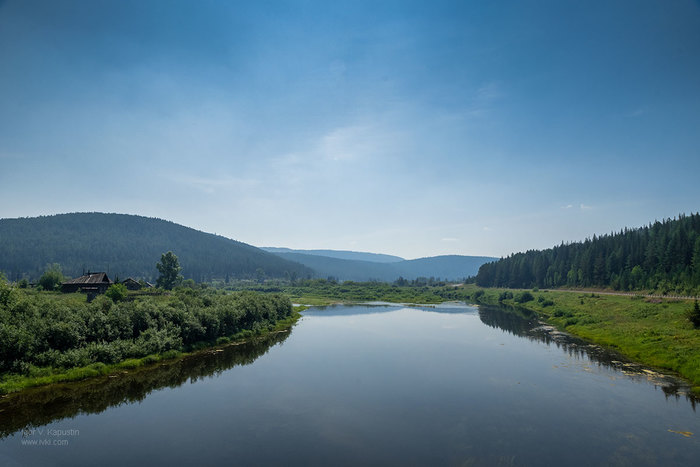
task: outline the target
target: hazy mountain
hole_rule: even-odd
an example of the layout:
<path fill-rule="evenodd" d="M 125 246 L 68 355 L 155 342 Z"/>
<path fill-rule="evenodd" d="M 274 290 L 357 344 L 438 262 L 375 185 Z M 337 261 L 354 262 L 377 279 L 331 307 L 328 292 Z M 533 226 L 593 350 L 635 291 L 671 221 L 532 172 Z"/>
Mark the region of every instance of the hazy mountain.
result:
<path fill-rule="evenodd" d="M 433 277 L 451 280 L 460 280 L 466 277 L 476 275 L 481 265 L 499 258 L 450 255 L 425 258 L 388 263 L 342 259 L 317 255 L 312 255 L 293 252 L 281 252 L 276 254 L 286 259 L 303 264 L 314 270 L 316 277 L 325 278 L 332 276 L 340 280 L 364 281 L 369 280 L 393 281 L 400 277 L 411 280 L 420 277 Z"/>
<path fill-rule="evenodd" d="M 307 255 L 322 256 L 332 258 L 373 262 L 380 263 L 393 263 L 403 261 L 405 259 L 397 256 L 382 254 L 341 250 L 305 250 L 274 247 L 259 247 L 263 250 L 273 253 L 297 253 Z"/>
<path fill-rule="evenodd" d="M 164 220 L 131 215 L 95 213 L 74 213 L 32 218 L 0 219 L 0 269 L 10 280 L 26 276 L 32 279 L 38 278 L 49 263 L 59 263 L 65 275 L 76 277 L 86 270 L 109 272 L 112 278 L 116 275 L 122 278 L 129 276 L 152 279 L 158 275 L 155 266 L 163 252 L 172 251 L 179 257 L 184 277 L 200 281 L 215 278 L 252 278 L 264 273 L 266 277 L 284 277 L 288 275 L 303 277 L 311 275 L 312 271 L 306 267 L 249 245 L 220 236 L 203 232 Z"/>

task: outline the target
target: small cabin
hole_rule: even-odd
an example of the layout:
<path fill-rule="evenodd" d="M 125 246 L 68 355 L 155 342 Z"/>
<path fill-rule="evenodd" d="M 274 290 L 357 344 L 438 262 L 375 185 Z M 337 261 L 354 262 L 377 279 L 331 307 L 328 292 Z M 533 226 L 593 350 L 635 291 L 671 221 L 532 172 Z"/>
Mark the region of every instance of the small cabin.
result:
<path fill-rule="evenodd" d="M 141 283 L 134 279 L 130 277 L 120 282 L 128 289 L 126 290 L 134 291 L 141 290 L 143 287 Z"/>
<path fill-rule="evenodd" d="M 71 280 L 62 283 L 62 291 L 67 293 L 76 292 L 81 292 L 91 294 L 101 294 L 106 292 L 106 291 L 113 283 L 104 272 L 98 272 L 92 273 L 88 272 L 87 274 Z"/>

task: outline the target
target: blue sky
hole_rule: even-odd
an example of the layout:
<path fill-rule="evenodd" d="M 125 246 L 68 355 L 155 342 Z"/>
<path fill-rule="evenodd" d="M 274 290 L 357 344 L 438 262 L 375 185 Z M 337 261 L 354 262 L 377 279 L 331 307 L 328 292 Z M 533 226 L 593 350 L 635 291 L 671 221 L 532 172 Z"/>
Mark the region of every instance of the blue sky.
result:
<path fill-rule="evenodd" d="M 0 217 L 21 217 L 80 211 L 118 212 L 158 217 L 260 246 L 346 249 L 386 253 L 411 258 L 441 254 L 503 255 L 636 226 L 700 209 L 700 3 L 696 1 L 428 1 L 361 2 L 293 1 L 239 2 L 209 1 L 5 1 L 0 3 Z"/>

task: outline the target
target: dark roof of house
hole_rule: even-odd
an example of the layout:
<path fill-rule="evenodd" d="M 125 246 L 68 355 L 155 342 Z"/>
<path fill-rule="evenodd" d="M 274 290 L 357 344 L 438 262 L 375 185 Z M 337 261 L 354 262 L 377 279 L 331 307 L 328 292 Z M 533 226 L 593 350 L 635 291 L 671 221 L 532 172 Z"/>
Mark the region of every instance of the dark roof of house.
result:
<path fill-rule="evenodd" d="M 123 284 L 128 283 L 132 283 L 141 284 L 138 281 L 130 277 L 128 278 L 123 280 L 122 283 Z"/>
<path fill-rule="evenodd" d="M 72 279 L 63 283 L 64 285 L 71 284 L 99 284 L 103 283 L 107 284 L 112 282 L 108 277 L 106 273 L 102 272 L 97 272 L 93 273 L 89 273 L 74 279 Z"/>

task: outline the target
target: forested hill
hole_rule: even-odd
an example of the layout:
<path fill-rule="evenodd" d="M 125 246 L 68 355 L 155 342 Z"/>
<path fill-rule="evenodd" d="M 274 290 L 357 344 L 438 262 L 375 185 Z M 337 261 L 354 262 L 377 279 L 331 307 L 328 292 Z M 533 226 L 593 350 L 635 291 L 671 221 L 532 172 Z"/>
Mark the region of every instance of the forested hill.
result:
<path fill-rule="evenodd" d="M 0 269 L 10 280 L 25 277 L 36 279 L 41 275 L 47 264 L 59 263 L 66 275 L 74 277 L 81 275 L 83 270 L 108 271 L 110 276 L 144 278 L 151 281 L 158 275 L 155 265 L 163 252 L 172 251 L 178 256 L 184 277 L 200 281 L 215 278 L 254 278 L 263 274 L 267 277 L 310 276 L 314 273 L 305 266 L 284 259 L 249 245 L 220 236 L 202 232 L 164 220 L 131 215 L 94 213 L 75 213 L 33 218 L 0 219 Z"/>
<path fill-rule="evenodd" d="M 575 243 L 565 244 L 542 251 L 529 251 L 512 255 L 499 261 L 482 265 L 475 280 L 479 286 L 526 288 L 536 287 L 609 287 L 619 290 L 631 290 L 652 289 L 664 292 L 674 291 L 679 293 L 700 294 L 700 214 L 695 213 L 651 224 L 641 228 L 625 230 Z"/>

